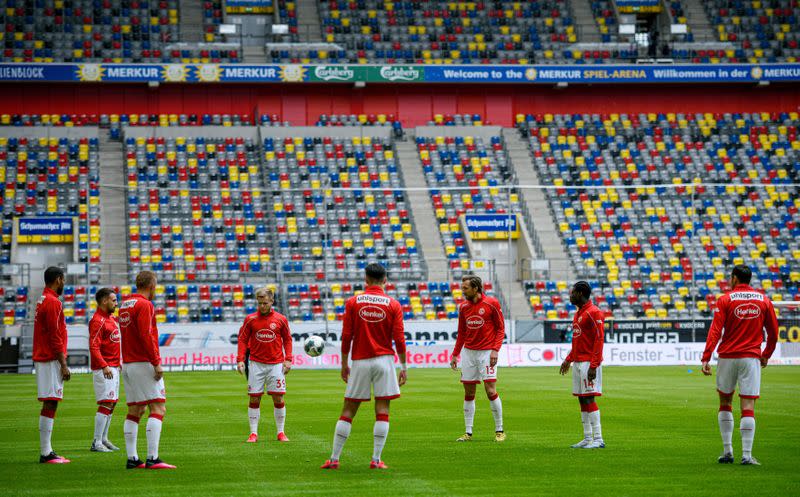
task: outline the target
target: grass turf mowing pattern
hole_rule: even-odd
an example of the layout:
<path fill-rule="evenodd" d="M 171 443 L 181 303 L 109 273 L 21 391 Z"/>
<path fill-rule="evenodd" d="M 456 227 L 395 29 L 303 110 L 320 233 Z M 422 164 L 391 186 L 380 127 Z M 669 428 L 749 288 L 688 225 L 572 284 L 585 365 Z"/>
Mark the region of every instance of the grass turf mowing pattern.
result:
<path fill-rule="evenodd" d="M 754 453 L 764 466 L 740 467 L 739 407 L 735 403 L 734 449 L 737 465 L 718 465 L 716 459 L 721 452 L 714 378 L 703 378 L 698 368 L 672 367 L 615 368 L 604 369 L 605 396 L 599 399 L 606 449 L 589 451 L 568 448 L 582 437 L 578 402 L 570 395 L 571 378 L 559 376 L 555 368 L 502 369 L 497 389 L 503 402 L 507 442 L 493 443 L 494 426 L 486 395 L 478 391 L 473 442 L 454 442 L 463 432 L 462 392 L 457 373 L 447 370 L 411 370 L 401 399 L 392 402 L 391 427 L 383 456 L 389 471 L 368 470 L 372 449 L 373 403 L 364 404 L 355 420 L 337 472 L 317 469 L 328 456 L 344 388 L 337 371 L 294 370 L 288 377 L 286 432 L 292 442 L 276 443 L 270 397 L 263 397 L 259 444 L 245 444 L 248 433 L 246 382 L 234 372 L 166 374 L 168 408 L 161 440 L 161 458 L 179 467 L 176 471 L 126 470 L 122 428 L 126 406 L 121 403 L 113 419 L 109 438 L 123 450 L 112 454 L 89 452 L 95 409 L 91 375 L 77 375 L 65 385 L 66 400 L 59 408 L 53 435 L 54 450 L 73 461 L 65 466 L 38 465 L 38 404 L 34 376 L 0 375 L 0 471 L 3 495 L 166 495 L 580 495 L 796 495 L 799 484 L 797 435 L 800 367 L 768 367 L 763 373 L 762 398 L 756 405 L 757 426 Z M 145 417 L 139 429 L 139 456 L 146 457 Z"/>

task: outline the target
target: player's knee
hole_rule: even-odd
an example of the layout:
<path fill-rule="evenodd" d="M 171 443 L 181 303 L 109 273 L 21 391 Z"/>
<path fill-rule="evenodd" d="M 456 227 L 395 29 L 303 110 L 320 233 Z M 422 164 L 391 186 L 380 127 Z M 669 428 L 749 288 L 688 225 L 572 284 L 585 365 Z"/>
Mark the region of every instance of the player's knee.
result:
<path fill-rule="evenodd" d="M 272 397 L 274 406 L 279 408 L 284 406 L 284 396 L 282 395 L 273 395 Z"/>
<path fill-rule="evenodd" d="M 164 403 L 153 403 L 149 405 L 149 409 L 151 414 L 156 414 L 162 416 L 166 415 L 166 407 Z"/>

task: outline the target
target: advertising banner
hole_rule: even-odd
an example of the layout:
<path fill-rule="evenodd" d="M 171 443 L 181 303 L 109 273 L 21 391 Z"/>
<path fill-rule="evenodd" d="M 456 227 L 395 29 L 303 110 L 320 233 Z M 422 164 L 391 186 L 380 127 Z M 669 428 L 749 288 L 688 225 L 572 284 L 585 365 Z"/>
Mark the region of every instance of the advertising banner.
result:
<path fill-rule="evenodd" d="M 272 64 L 256 65 L 232 64 L 113 64 L 101 63 L 53 64 L 31 63 L 0 63 L 0 81 L 45 82 L 123 82 L 206 83 L 334 82 L 399 83 L 508 83 L 543 84 L 569 83 L 578 84 L 615 83 L 743 83 L 800 81 L 800 64 L 701 64 L 645 65 L 627 64 L 589 65 L 327 65 Z"/>
<path fill-rule="evenodd" d="M 73 228 L 74 226 L 73 219 L 69 217 L 23 217 L 17 219 L 18 229 L 17 242 L 34 244 L 41 243 L 69 243 L 73 242 Z"/>
<path fill-rule="evenodd" d="M 520 233 L 517 215 L 491 214 L 466 214 L 464 218 L 466 227 L 471 239 L 475 240 L 508 239 L 510 233 L 511 239 L 518 239 Z"/>

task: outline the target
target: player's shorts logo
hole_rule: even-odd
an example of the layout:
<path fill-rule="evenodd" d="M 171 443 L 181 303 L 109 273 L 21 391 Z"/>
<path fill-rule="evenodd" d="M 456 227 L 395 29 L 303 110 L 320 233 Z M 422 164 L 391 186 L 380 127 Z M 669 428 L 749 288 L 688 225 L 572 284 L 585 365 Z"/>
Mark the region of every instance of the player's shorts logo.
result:
<path fill-rule="evenodd" d="M 277 336 L 274 331 L 265 329 L 261 329 L 256 332 L 256 339 L 261 342 L 267 343 L 271 342 L 275 340 Z"/>
<path fill-rule="evenodd" d="M 120 343 L 120 334 L 119 330 L 115 330 L 115 331 L 111 333 L 109 337 L 110 341 L 116 343 Z"/>
<path fill-rule="evenodd" d="M 738 318 L 744 320 L 750 319 L 754 319 L 760 317 L 761 313 L 760 308 L 756 304 L 752 303 L 746 303 L 738 306 L 734 311 L 734 315 Z"/>
<path fill-rule="evenodd" d="M 485 322 L 483 318 L 479 316 L 474 316 L 469 318 L 468 318 L 466 322 L 467 328 L 472 329 L 478 329 L 482 327 L 483 326 Z"/>
<path fill-rule="evenodd" d="M 383 321 L 386 317 L 386 312 L 382 309 L 378 307 L 374 306 L 365 306 L 359 310 L 359 315 L 364 321 L 371 322 L 378 322 Z"/>

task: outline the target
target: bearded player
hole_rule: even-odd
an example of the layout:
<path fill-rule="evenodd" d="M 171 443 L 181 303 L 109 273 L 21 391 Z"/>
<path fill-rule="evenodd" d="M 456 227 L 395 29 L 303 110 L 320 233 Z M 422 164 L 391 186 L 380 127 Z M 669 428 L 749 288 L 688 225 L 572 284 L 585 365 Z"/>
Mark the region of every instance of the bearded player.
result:
<path fill-rule="evenodd" d="M 248 390 L 249 400 L 248 414 L 250 426 L 250 435 L 246 442 L 253 443 L 258 442 L 258 427 L 260 416 L 260 403 L 265 389 L 273 400 L 273 409 L 278 441 L 285 442 L 289 441 L 284 432 L 286 413 L 284 398 L 286 391 L 285 375 L 292 369 L 292 339 L 287 318 L 273 309 L 274 291 L 269 288 L 261 288 L 256 291 L 258 311 L 247 316 L 239 332 L 237 362 L 237 368 L 240 374 L 245 374 L 245 353 L 249 350 Z"/>
<path fill-rule="evenodd" d="M 39 419 L 40 451 L 39 463 L 52 464 L 61 464 L 70 463 L 70 460 L 57 455 L 52 449 L 51 438 L 57 407 L 63 396 L 63 382 L 70 379 L 71 373 L 67 365 L 67 330 L 61 302 L 58 297 L 63 293 L 65 279 L 63 270 L 57 267 L 48 267 L 44 273 L 45 290 L 36 305 L 33 339 L 33 360 L 35 364 L 38 399 L 42 404 Z"/>
<path fill-rule="evenodd" d="M 115 292 L 109 288 L 101 288 L 96 293 L 97 310 L 89 322 L 90 341 L 89 345 L 95 397 L 98 407 L 95 417 L 94 437 L 90 450 L 94 452 L 108 452 L 120 450 L 107 438 L 114 409 L 118 401 L 121 369 L 120 327 L 114 315 L 117 305 L 117 298 Z"/>
<path fill-rule="evenodd" d="M 503 416 L 502 403 L 496 390 L 498 354 L 504 339 L 504 319 L 498 300 L 483 294 L 482 280 L 476 275 L 467 275 L 462 278 L 461 288 L 465 301 L 459 307 L 457 338 L 450 364 L 455 371 L 463 348 L 461 380 L 465 394 L 464 406 L 465 434 L 456 440 L 463 442 L 472 440 L 473 423 L 475 412 L 475 398 L 477 385 L 483 382 L 484 387 L 495 423 L 495 442 L 503 442 L 506 438 L 503 426 Z"/>
<path fill-rule="evenodd" d="M 342 333 L 342 359 L 341 377 L 347 384 L 342 412 L 336 426 L 331 457 L 322 465 L 322 469 L 338 469 L 340 455 L 351 431 L 352 423 L 361 403 L 371 401 L 371 388 L 374 392 L 376 420 L 373 429 L 373 454 L 369 469 L 388 469 L 380 457 L 388 435 L 390 401 L 400 397 L 400 387 L 407 381 L 406 351 L 402 308 L 398 301 L 385 294 L 386 272 L 381 264 L 371 263 L 365 267 L 366 290 L 361 294 L 353 296 L 346 302 Z M 393 340 L 401 366 L 399 377 L 395 375 L 394 362 L 395 351 L 392 347 Z M 348 363 L 348 358 L 352 350 L 352 367 Z"/>
<path fill-rule="evenodd" d="M 570 365 L 574 362 L 572 375 L 573 383 L 573 395 L 577 397 L 580 405 L 584 437 L 581 441 L 571 446 L 572 448 L 589 449 L 605 448 L 601 430 L 600 412 L 595 399 L 602 395 L 602 368 L 604 336 L 604 313 L 590 301 L 591 287 L 586 281 L 577 281 L 570 292 L 570 302 L 578 308 L 573 319 L 572 349 L 560 367 L 560 374 L 565 375 L 570 369 Z"/>

